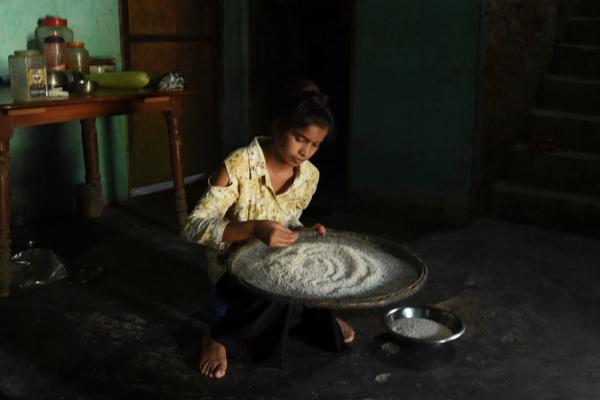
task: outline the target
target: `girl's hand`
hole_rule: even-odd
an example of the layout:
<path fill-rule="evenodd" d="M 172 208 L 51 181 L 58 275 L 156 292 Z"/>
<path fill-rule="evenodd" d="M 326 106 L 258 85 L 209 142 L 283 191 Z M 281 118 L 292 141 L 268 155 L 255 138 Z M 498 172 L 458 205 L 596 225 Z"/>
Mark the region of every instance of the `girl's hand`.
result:
<path fill-rule="evenodd" d="M 280 248 L 286 247 L 295 242 L 298 238 L 298 233 L 295 232 L 276 222 L 270 221 L 262 220 L 255 222 L 254 235 L 256 237 L 264 243 L 271 247 Z"/>
<path fill-rule="evenodd" d="M 325 226 L 319 223 L 313 225 L 313 229 L 315 229 L 321 237 L 324 237 L 326 234 L 326 230 Z"/>

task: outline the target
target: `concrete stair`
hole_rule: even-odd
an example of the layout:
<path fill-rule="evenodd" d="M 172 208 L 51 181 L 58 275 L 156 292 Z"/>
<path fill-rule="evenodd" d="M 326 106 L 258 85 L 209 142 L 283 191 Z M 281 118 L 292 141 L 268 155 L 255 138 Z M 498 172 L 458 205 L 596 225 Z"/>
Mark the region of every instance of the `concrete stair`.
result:
<path fill-rule="evenodd" d="M 539 109 L 533 109 L 529 113 L 525 128 L 525 133 L 524 138 L 527 143 L 540 143 L 549 142 L 554 143 L 558 146 L 564 148 L 582 152 L 591 152 L 600 153 L 600 115 L 571 113 L 557 110 Z"/>
<path fill-rule="evenodd" d="M 514 182 L 531 186 L 569 192 L 600 196 L 600 154 L 578 152 L 569 150 L 559 151 L 532 151 L 522 144 L 514 147 L 510 152 L 507 166 L 508 178 Z"/>
<path fill-rule="evenodd" d="M 579 3 L 580 15 L 590 17 L 600 17 L 600 2 L 597 0 L 580 0 Z"/>
<path fill-rule="evenodd" d="M 600 79 L 600 45 L 589 45 L 566 43 L 556 45 L 553 63 L 553 69 L 557 75 L 565 75 L 571 77 L 575 77 L 595 79 Z"/>
<path fill-rule="evenodd" d="M 574 77 L 548 74 L 543 77 L 540 91 L 539 100 L 540 104 L 545 108 L 555 109 L 577 113 L 600 114 L 600 79 L 585 79 Z"/>
<path fill-rule="evenodd" d="M 600 46 L 600 17 L 576 17 L 570 19 L 567 28 L 566 41 L 569 43 L 573 43 L 585 45 L 591 45 Z"/>
<path fill-rule="evenodd" d="M 491 214 L 500 217 L 530 223 L 567 229 L 600 236 L 600 0 L 580 0 L 580 16 L 569 19 L 565 42 L 556 44 L 551 71 L 543 77 L 538 96 L 538 106 L 530 111 L 521 140 L 510 149 L 507 159 L 505 173 L 502 180 L 491 185 L 490 208 Z"/>
<path fill-rule="evenodd" d="M 533 187 L 512 182 L 501 181 L 492 184 L 491 207 L 494 216 L 517 221 L 575 231 L 595 236 L 600 236 L 600 199 L 596 196 L 589 196 L 567 192 Z"/>

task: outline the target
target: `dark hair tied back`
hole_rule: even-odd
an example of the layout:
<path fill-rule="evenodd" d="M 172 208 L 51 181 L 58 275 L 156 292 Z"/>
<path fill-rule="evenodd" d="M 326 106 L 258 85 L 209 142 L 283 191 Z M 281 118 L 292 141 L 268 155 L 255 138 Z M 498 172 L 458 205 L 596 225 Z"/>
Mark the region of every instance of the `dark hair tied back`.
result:
<path fill-rule="evenodd" d="M 328 107 L 329 97 L 321 92 L 317 85 L 313 82 L 308 80 L 303 80 L 298 82 L 289 89 L 276 115 L 273 126 L 276 134 L 287 132 L 291 130 L 304 128 L 313 125 L 328 129 L 329 133 L 328 137 L 331 137 L 334 129 L 334 119 L 332 113 Z"/>

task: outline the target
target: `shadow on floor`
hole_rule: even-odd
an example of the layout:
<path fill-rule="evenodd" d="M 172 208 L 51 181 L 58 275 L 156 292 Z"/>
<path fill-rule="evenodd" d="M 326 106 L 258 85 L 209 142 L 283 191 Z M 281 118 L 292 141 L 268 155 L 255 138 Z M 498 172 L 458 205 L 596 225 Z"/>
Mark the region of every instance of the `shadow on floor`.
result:
<path fill-rule="evenodd" d="M 15 244 L 33 239 L 46 244 L 71 264 L 102 267 L 106 273 L 100 279 L 82 285 L 59 282 L 43 287 L 13 292 L 11 296 L 0 300 L 0 397 L 8 399 L 223 399 L 416 399 L 461 398 L 530 399 L 563 398 L 594 399 L 600 396 L 600 345 L 595 338 L 600 334 L 600 320 L 589 316 L 600 315 L 600 295 L 595 286 L 600 280 L 600 244 L 599 240 L 484 218 L 462 228 L 416 232 L 357 212 L 349 205 L 338 207 L 327 203 L 307 213 L 308 223 L 319 221 L 331 227 L 368 233 L 407 243 L 429 264 L 429 280 L 418 294 L 397 305 L 437 305 L 455 312 L 466 323 L 467 333 L 454 344 L 433 348 L 411 347 L 392 341 L 378 321 L 385 308 L 340 312 L 357 330 L 357 343 L 340 354 L 327 353 L 291 338 L 284 369 L 265 368 L 232 361 L 223 381 L 211 381 L 196 372 L 200 336 L 210 330 L 208 314 L 202 298 L 208 289 L 203 247 L 184 241 L 177 235 L 171 193 L 161 193 L 107 208 L 101 219 L 90 221 L 64 218 L 14 230 Z"/>

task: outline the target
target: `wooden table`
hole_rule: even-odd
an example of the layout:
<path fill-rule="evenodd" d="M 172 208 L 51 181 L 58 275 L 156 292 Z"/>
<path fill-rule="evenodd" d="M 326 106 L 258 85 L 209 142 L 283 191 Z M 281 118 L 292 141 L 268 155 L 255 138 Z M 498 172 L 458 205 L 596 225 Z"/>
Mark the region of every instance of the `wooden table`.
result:
<path fill-rule="evenodd" d="M 183 227 L 187 213 L 187 202 L 183 179 L 182 140 L 180 125 L 182 114 L 182 97 L 198 94 L 199 90 L 189 90 L 174 92 L 159 92 L 151 90 L 100 90 L 92 96 L 72 96 L 68 99 L 55 100 L 47 99 L 28 102 L 14 102 L 8 88 L 0 88 L 0 297 L 8 296 L 11 280 L 10 198 L 9 157 L 9 144 L 15 128 L 63 122 L 81 119 L 84 157 L 86 173 L 85 177 L 88 193 L 92 193 L 91 204 L 84 205 L 87 216 L 94 217 L 99 216 L 103 206 L 98 159 L 98 147 L 97 143 L 96 118 L 123 114 L 157 112 L 163 113 L 166 119 L 168 129 L 171 165 L 175 189 L 175 204 L 180 230 Z"/>

